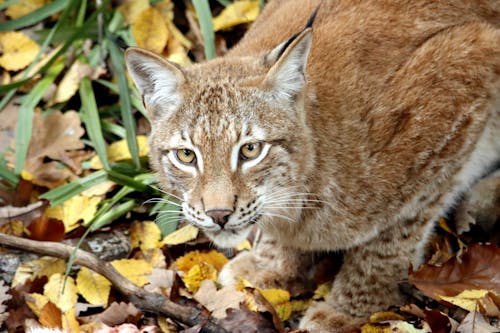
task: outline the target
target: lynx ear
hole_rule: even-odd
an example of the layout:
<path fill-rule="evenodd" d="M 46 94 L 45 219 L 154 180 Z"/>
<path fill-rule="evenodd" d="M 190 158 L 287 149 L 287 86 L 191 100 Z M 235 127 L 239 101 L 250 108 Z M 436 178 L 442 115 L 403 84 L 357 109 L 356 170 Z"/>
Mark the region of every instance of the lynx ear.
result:
<path fill-rule="evenodd" d="M 277 47 L 265 56 L 265 62 L 275 63 L 268 72 L 264 81 L 264 87 L 270 90 L 273 96 L 279 99 L 284 99 L 291 100 L 302 91 L 306 83 L 305 72 L 309 51 L 311 46 L 312 38 L 311 29 L 307 28 L 298 35 L 293 37 L 289 40 L 277 46 Z"/>
<path fill-rule="evenodd" d="M 143 102 L 148 109 L 159 110 L 162 112 L 172 112 L 178 108 L 182 100 L 179 90 L 180 85 L 185 81 L 185 77 L 181 70 L 173 64 L 153 53 L 139 48 L 130 48 L 125 51 L 125 56 L 127 68 L 135 84 L 143 98 Z"/>

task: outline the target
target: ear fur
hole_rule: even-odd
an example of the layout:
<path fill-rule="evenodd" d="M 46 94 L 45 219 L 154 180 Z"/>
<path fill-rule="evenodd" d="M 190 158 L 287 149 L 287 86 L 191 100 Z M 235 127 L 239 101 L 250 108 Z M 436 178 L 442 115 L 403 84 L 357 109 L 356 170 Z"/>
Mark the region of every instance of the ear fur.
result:
<path fill-rule="evenodd" d="M 127 68 L 135 84 L 143 98 L 143 102 L 147 108 L 151 107 L 156 110 L 160 109 L 164 112 L 172 111 L 178 108 L 182 100 L 179 90 L 180 85 L 185 81 L 185 77 L 182 71 L 178 67 L 159 56 L 149 51 L 133 47 L 126 50 L 125 55 Z"/>
<path fill-rule="evenodd" d="M 264 81 L 264 86 L 270 91 L 272 95 L 278 99 L 287 100 L 291 100 L 304 89 L 306 83 L 305 70 L 312 41 L 311 27 L 302 31 L 288 46 L 286 42 L 279 45 L 265 56 L 265 62 L 276 61 L 268 72 Z"/>

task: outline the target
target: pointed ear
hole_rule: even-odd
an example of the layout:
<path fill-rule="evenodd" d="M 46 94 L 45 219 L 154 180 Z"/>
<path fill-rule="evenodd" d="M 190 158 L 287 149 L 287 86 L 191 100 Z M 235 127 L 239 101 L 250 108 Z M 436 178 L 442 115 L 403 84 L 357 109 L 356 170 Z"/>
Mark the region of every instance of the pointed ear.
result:
<path fill-rule="evenodd" d="M 163 112 L 172 112 L 177 109 L 182 101 L 182 97 L 179 91 L 180 85 L 185 81 L 185 77 L 182 71 L 178 67 L 159 56 L 146 50 L 132 47 L 127 49 L 125 53 L 125 57 L 127 68 L 132 78 L 142 97 L 144 104 L 148 111 L 156 113 L 156 110 Z"/>
<path fill-rule="evenodd" d="M 312 41 L 312 36 L 311 29 L 307 28 L 297 36 L 292 37 L 292 39 L 279 45 L 265 56 L 264 61 L 268 63 L 274 63 L 264 79 L 264 87 L 275 97 L 279 99 L 293 100 L 296 95 L 303 91 L 306 84 L 305 72 L 308 56 Z"/>

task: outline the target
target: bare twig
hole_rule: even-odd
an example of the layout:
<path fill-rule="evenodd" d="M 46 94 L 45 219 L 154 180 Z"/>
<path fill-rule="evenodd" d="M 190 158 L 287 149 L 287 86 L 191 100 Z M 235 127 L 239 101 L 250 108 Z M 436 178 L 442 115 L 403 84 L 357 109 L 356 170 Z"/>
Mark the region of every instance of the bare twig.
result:
<path fill-rule="evenodd" d="M 125 278 L 108 262 L 101 260 L 94 255 L 85 251 L 77 249 L 74 263 L 88 268 L 106 277 L 113 285 L 116 289 L 128 298 L 139 308 L 145 311 L 161 314 L 169 317 L 189 326 L 201 325 L 206 332 L 228 333 L 225 329 L 219 326 L 206 310 L 201 305 L 198 307 L 192 307 L 180 305 L 157 293 L 149 292 L 137 286 Z M 8 235 L 0 233 L 0 245 L 5 247 L 14 248 L 36 253 L 65 259 L 69 258 L 75 249 L 74 247 L 59 243 L 35 241 Z"/>

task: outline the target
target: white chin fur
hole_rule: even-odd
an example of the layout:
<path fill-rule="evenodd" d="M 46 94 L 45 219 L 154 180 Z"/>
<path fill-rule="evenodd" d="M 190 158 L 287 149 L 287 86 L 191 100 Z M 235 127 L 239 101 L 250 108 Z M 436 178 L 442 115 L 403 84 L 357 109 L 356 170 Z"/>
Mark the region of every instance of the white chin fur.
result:
<path fill-rule="evenodd" d="M 207 236 L 219 247 L 226 248 L 231 248 L 236 246 L 240 244 L 247 238 L 249 234 L 252 229 L 252 226 L 245 227 L 247 228 L 237 230 L 220 230 L 215 232 L 209 231 L 204 231 Z M 231 232 L 235 231 L 235 233 Z"/>

